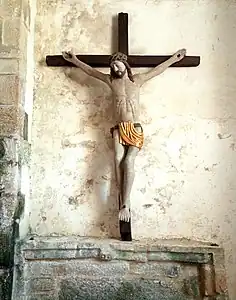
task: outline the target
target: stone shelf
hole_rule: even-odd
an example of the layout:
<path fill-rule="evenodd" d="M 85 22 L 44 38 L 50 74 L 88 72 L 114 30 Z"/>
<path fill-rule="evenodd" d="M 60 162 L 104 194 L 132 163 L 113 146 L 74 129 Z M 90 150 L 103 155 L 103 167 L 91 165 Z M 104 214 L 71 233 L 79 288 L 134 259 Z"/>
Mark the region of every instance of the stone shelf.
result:
<path fill-rule="evenodd" d="M 166 299 L 171 300 L 215 299 L 219 300 L 228 299 L 225 276 L 223 249 L 210 243 L 186 240 L 159 240 L 123 242 L 117 240 L 81 237 L 31 237 L 33 238 L 18 242 L 17 248 L 16 275 L 24 277 L 24 281 L 17 280 L 18 284 L 16 288 L 20 300 L 27 299 L 36 300 L 40 299 L 63 300 L 89 299 L 142 300 Z"/>

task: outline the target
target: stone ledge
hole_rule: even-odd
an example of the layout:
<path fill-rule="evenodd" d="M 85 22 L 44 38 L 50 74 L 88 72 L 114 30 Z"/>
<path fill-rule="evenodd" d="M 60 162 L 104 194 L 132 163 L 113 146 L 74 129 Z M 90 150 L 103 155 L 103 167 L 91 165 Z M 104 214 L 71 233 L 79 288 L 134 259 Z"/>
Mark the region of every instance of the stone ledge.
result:
<path fill-rule="evenodd" d="M 49 290 L 51 299 L 57 300 L 80 299 L 97 299 L 96 294 L 100 295 L 100 300 L 121 299 L 138 300 L 145 299 L 154 300 L 158 299 L 163 300 L 178 300 L 207 299 L 228 300 L 227 289 L 225 284 L 224 255 L 223 249 L 210 243 L 185 240 L 165 240 L 122 242 L 117 240 L 80 237 L 34 237 L 17 242 L 17 252 L 15 264 L 23 270 L 25 281 L 24 287 L 19 287 L 17 295 L 38 299 Z"/>
<path fill-rule="evenodd" d="M 213 246 L 209 243 L 184 240 L 166 240 L 139 242 L 140 241 L 125 242 L 109 239 L 88 238 L 76 237 L 71 238 L 61 237 L 62 238 L 54 237 L 42 238 L 36 237 L 32 240 L 28 240 L 24 241 L 21 247 L 24 259 L 29 260 L 42 260 L 53 259 L 57 260 L 72 259 L 86 259 L 90 258 L 104 260 L 119 260 L 144 262 L 151 261 L 175 261 L 189 263 L 197 263 L 201 264 L 212 263 L 213 259 L 213 254 L 220 253 L 223 255 L 223 250 L 217 246 Z"/>
<path fill-rule="evenodd" d="M 223 251 L 220 247 L 215 245 L 211 243 L 184 239 L 172 239 L 148 240 L 127 242 L 121 241 L 114 239 L 107 239 L 84 237 L 79 237 L 75 236 L 69 237 L 55 237 L 47 236 L 41 237 L 37 236 L 33 236 L 30 238 L 26 239 L 19 242 L 21 245 L 22 250 L 55 249 L 70 249 L 74 250 L 79 248 L 94 249 L 94 248 L 107 247 L 117 250 L 121 250 L 134 252 L 141 251 L 169 251 L 175 249 L 176 252 L 181 252 L 185 249 L 192 252 L 197 253 L 201 253 L 216 251 Z"/>

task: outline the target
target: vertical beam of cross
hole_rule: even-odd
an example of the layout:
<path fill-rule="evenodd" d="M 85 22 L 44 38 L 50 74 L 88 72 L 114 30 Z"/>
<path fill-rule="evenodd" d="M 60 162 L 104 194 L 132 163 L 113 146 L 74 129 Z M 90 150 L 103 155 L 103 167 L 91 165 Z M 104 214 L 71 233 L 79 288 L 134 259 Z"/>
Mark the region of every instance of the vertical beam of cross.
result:
<path fill-rule="evenodd" d="M 118 51 L 123 53 L 127 55 L 128 57 L 129 53 L 129 49 L 128 32 L 128 14 L 126 13 L 119 13 L 118 18 Z"/>

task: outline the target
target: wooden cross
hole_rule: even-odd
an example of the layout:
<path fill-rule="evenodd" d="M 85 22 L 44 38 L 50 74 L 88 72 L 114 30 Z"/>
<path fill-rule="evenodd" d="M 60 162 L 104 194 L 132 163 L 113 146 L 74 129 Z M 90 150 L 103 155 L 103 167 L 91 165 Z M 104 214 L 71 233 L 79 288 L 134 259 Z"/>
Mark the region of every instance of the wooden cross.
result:
<path fill-rule="evenodd" d="M 128 58 L 128 62 L 131 67 L 155 67 L 170 58 L 172 56 L 152 56 L 148 55 L 144 56 L 136 55 L 129 55 L 128 38 L 128 13 L 118 13 L 118 51 L 126 54 Z M 109 59 L 110 55 L 76 55 L 78 59 L 91 66 L 92 67 L 109 67 Z M 48 66 L 57 67 L 70 66 L 74 66 L 73 64 L 65 60 L 62 55 L 47 55 L 46 58 L 46 62 Z M 171 65 L 171 67 L 197 67 L 200 63 L 200 56 L 186 56 L 181 60 Z M 132 241 L 131 226 L 131 219 L 130 222 L 126 222 L 120 221 L 120 230 L 121 240 L 126 241 Z"/>

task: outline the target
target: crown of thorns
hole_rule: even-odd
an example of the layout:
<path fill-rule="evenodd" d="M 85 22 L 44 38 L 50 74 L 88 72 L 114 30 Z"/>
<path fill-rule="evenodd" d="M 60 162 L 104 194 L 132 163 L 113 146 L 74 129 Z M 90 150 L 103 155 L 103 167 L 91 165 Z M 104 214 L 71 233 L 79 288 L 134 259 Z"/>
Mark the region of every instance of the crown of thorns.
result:
<path fill-rule="evenodd" d="M 112 54 L 109 59 L 109 63 L 110 65 L 113 61 L 117 60 L 118 61 L 124 62 L 127 62 L 127 55 L 124 55 L 126 54 L 119 52 L 115 52 L 117 53 Z"/>

